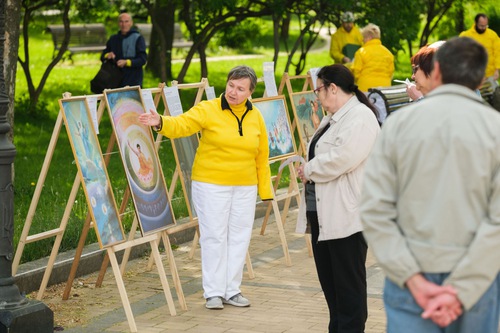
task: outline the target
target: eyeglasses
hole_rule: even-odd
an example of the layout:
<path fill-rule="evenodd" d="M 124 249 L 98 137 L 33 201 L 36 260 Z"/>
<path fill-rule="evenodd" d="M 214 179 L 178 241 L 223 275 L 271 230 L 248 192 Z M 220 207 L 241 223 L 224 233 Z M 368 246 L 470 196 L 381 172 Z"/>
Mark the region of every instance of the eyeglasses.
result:
<path fill-rule="evenodd" d="M 322 91 L 320 90 L 326 86 L 324 85 L 323 85 L 319 87 L 313 90 L 313 91 L 316 96 L 318 96 L 320 91 Z"/>
<path fill-rule="evenodd" d="M 412 72 L 414 76 L 418 70 L 420 66 L 418 65 L 412 67 Z"/>

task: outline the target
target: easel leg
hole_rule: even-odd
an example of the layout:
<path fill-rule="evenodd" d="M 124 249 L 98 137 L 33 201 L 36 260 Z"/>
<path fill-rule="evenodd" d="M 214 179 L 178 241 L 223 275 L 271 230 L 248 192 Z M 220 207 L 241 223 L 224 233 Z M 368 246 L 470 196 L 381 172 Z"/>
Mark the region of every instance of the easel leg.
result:
<path fill-rule="evenodd" d="M 110 261 L 109 257 L 110 256 L 106 253 L 103 259 L 97 280 L 96 281 L 96 287 L 101 287 L 103 282 L 106 271 Z"/>
<path fill-rule="evenodd" d="M 306 244 L 308 251 L 309 257 L 313 257 L 312 243 L 311 236 L 309 234 L 305 234 L 304 236 L 305 238 Z"/>
<path fill-rule="evenodd" d="M 72 265 L 70 271 L 69 275 L 62 298 L 64 300 L 68 300 L 72 288 L 72 284 L 76 276 L 77 268 L 78 268 L 81 257 L 87 236 L 90 229 L 91 222 L 91 218 L 90 213 L 88 213 L 85 221 L 83 227 Z"/>
<path fill-rule="evenodd" d="M 266 213 L 261 226 L 261 230 L 260 235 L 264 235 L 265 234 L 265 230 L 267 226 L 267 222 L 270 216 L 271 210 L 272 210 L 272 206 L 271 203 L 268 203 Z"/>
<path fill-rule="evenodd" d="M 275 219 L 276 217 L 276 223 L 281 241 L 282 246 L 285 258 L 285 261 L 287 266 L 291 266 L 291 259 L 289 254 L 287 242 L 283 225 L 280 212 L 279 211 L 279 207 L 276 201 L 277 200 L 272 200 L 272 204 L 274 209 Z"/>
<path fill-rule="evenodd" d="M 63 118 L 62 111 L 59 111 L 47 151 L 35 189 L 29 209 L 18 244 L 12 264 L 12 275 L 15 276 L 17 272 L 22 255 L 29 233 L 35 213 L 38 204 L 48 171 L 63 123 Z"/>
<path fill-rule="evenodd" d="M 163 231 L 162 236 L 163 243 L 168 257 L 170 269 L 179 301 L 182 310 L 187 310 L 187 306 L 182 287 L 180 279 L 176 265 L 175 258 L 172 250 L 170 241 L 168 235 Z"/>
<path fill-rule="evenodd" d="M 173 299 L 170 290 L 168 282 L 166 277 L 166 273 L 163 266 L 158 248 L 159 244 L 157 239 L 156 241 L 151 241 L 150 244 L 152 252 L 152 256 L 154 257 L 157 268 L 167 302 L 171 316 L 175 316 L 176 312 Z"/>
<path fill-rule="evenodd" d="M 272 208 L 271 204 L 269 202 L 268 205 L 264 219 L 261 227 L 261 231 L 260 234 L 263 235 L 265 234 L 265 230 L 267 226 L 267 222 L 270 216 L 270 215 Z M 281 177 L 282 171 L 283 170 L 279 171 L 274 180 L 273 188 L 274 192 L 275 197 L 276 195 L 276 193 L 279 186 L 279 182 Z"/>
<path fill-rule="evenodd" d="M 251 257 L 250 256 L 249 251 L 247 251 L 246 258 L 246 265 L 248 274 L 250 279 L 254 279 L 255 277 L 255 276 L 252 263 L 251 261 Z"/>
<path fill-rule="evenodd" d="M 192 242 L 191 249 L 189 253 L 189 259 L 192 259 L 194 256 L 195 251 L 197 247 L 199 240 L 199 228 L 197 225 L 195 228 L 195 233 Z"/>
<path fill-rule="evenodd" d="M 123 280 L 122 275 L 120 271 L 119 265 L 116 258 L 115 253 L 112 248 L 108 248 L 107 251 L 113 270 L 113 271 L 124 309 L 130 328 L 131 332 L 138 332 L 134 317 L 132 311 Z"/>
<path fill-rule="evenodd" d="M 122 275 L 124 274 L 125 270 L 131 251 L 131 247 L 125 249 L 120 267 L 120 268 Z M 135 216 L 130 231 L 128 240 L 130 241 L 134 239 L 136 230 L 137 230 L 138 225 L 138 221 L 137 216 Z"/>
<path fill-rule="evenodd" d="M 109 257 L 107 251 L 102 262 L 98 277 L 96 281 L 96 287 L 101 287 L 104 279 L 107 268 L 109 264 Z M 121 215 L 125 210 L 127 205 L 130 198 L 130 188 L 126 186 L 119 212 Z M 116 140 L 115 136 L 111 134 L 110 141 L 107 151 L 106 158 L 106 163 L 110 162 L 109 161 L 109 153 L 114 144 Z M 131 229 L 131 234 L 135 234 L 135 231 L 137 227 L 132 224 Z"/>
<path fill-rule="evenodd" d="M 80 179 L 78 174 L 75 178 L 73 185 L 62 219 L 56 238 L 54 242 L 47 266 L 41 284 L 39 291 L 37 295 L 37 300 L 41 300 L 48 283 L 62 240 L 71 212 L 73 205 L 77 195 L 80 184 Z"/>

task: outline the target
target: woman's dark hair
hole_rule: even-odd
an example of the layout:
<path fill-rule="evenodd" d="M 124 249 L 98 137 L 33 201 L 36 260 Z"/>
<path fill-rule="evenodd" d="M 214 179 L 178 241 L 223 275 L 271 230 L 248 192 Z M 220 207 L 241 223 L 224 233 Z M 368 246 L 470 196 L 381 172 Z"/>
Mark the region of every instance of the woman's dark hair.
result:
<path fill-rule="evenodd" d="M 350 70 L 343 65 L 339 64 L 332 64 L 334 65 L 325 66 L 320 69 L 317 75 L 318 78 L 322 80 L 324 85 L 327 86 L 333 83 L 339 87 L 343 91 L 348 94 L 354 93 L 360 102 L 368 107 L 375 115 L 378 121 L 378 112 L 374 105 L 372 104 L 364 93 L 358 89 L 358 86 L 354 82 L 354 77 Z"/>

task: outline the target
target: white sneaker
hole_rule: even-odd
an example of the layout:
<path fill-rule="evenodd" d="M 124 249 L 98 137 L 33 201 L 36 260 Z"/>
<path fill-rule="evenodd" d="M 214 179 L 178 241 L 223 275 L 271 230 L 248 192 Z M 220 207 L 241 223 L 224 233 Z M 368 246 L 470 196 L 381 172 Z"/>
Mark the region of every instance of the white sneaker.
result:
<path fill-rule="evenodd" d="M 239 307 L 246 307 L 250 306 L 250 302 L 247 298 L 243 297 L 241 293 L 238 293 L 230 298 L 230 299 L 225 300 L 224 298 L 223 303 L 228 304 Z"/>
<path fill-rule="evenodd" d="M 210 297 L 206 299 L 206 303 L 205 307 L 208 309 L 223 309 L 224 307 L 222 299 L 222 297 L 216 296 L 214 297 Z"/>

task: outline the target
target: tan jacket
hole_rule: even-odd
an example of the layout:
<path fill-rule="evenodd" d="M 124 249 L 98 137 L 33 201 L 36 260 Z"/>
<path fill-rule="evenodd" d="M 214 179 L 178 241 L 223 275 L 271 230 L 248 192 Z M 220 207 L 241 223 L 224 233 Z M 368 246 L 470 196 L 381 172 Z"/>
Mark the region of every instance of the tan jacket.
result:
<path fill-rule="evenodd" d="M 361 185 L 365 163 L 380 130 L 377 120 L 373 112 L 353 96 L 340 110 L 333 115 L 329 115 L 323 118 L 316 132 L 320 131 L 330 122 L 331 126 L 323 136 L 318 140 L 315 150 L 315 157 L 305 165 L 304 172 L 305 177 L 315 182 L 319 228 L 320 226 L 319 241 L 333 239 L 344 238 L 362 230 L 358 207 Z M 306 216 L 305 195 L 302 194 L 296 230 L 299 233 L 305 233 L 307 223 Z"/>
<path fill-rule="evenodd" d="M 387 118 L 367 164 L 360 207 L 365 237 L 387 277 L 403 288 L 408 278 L 417 273 L 451 273 L 445 283 L 456 288 L 460 300 L 466 309 L 470 309 L 488 288 L 500 269 L 500 113 L 483 104 L 475 92 L 462 86 L 449 84 L 437 88 L 420 101 L 400 110 Z"/>

